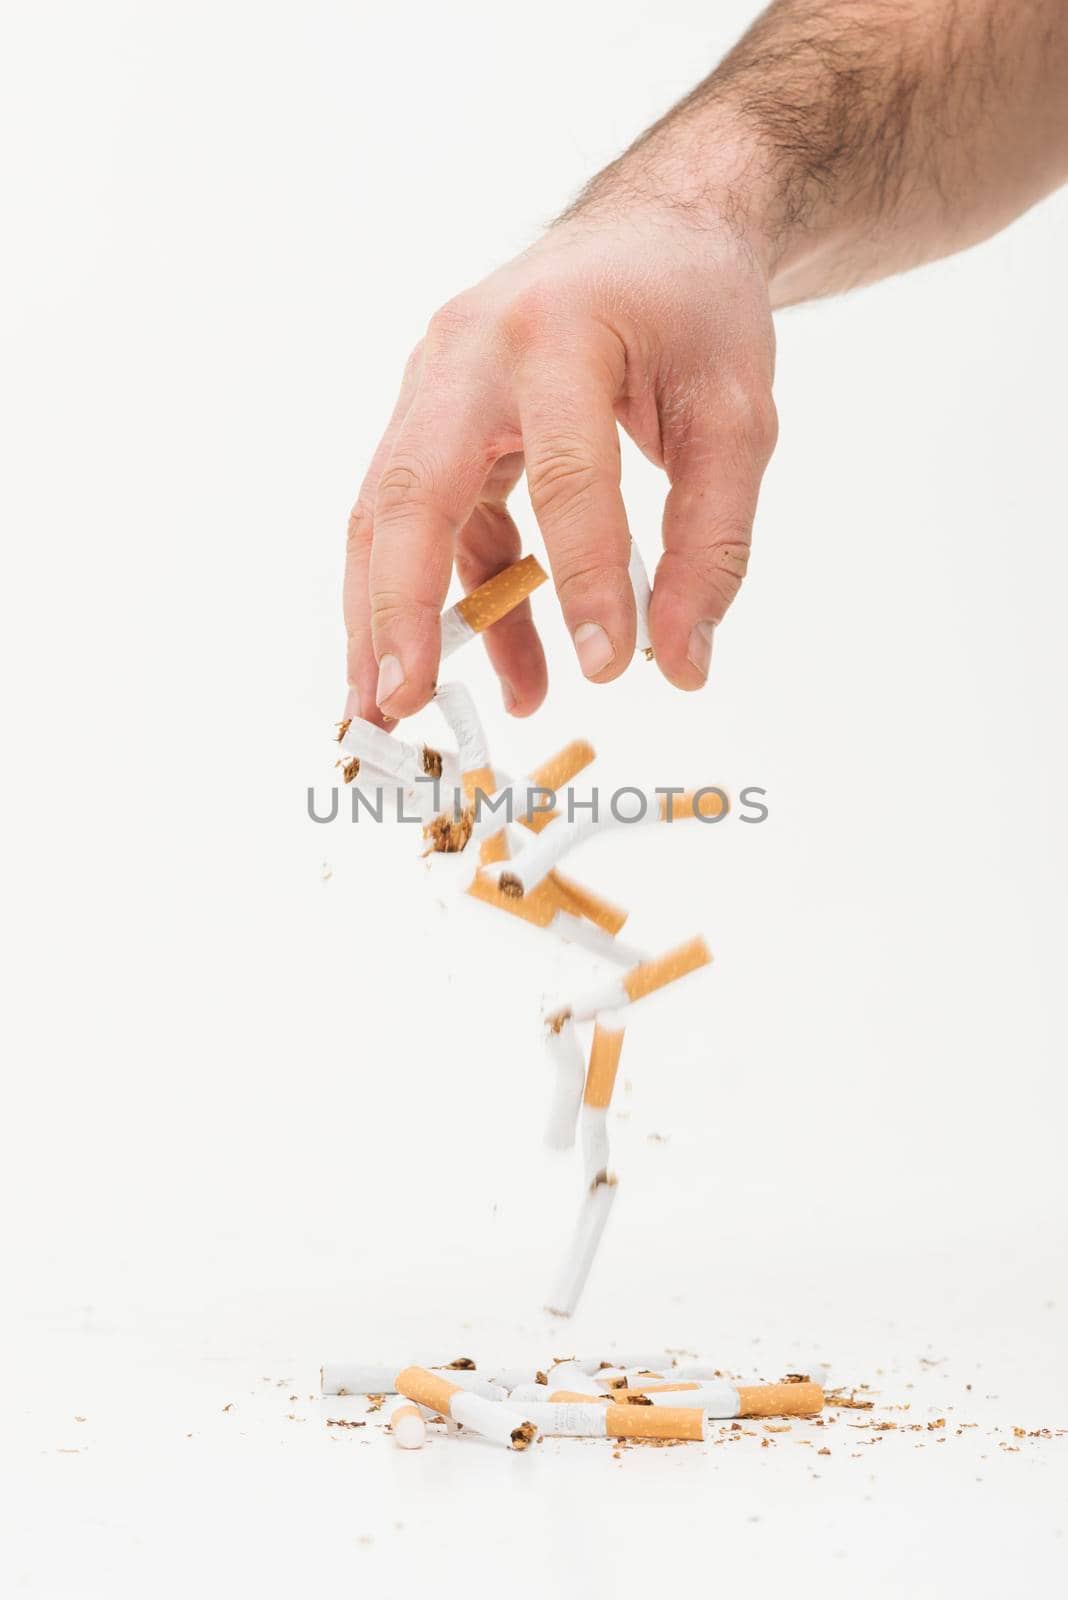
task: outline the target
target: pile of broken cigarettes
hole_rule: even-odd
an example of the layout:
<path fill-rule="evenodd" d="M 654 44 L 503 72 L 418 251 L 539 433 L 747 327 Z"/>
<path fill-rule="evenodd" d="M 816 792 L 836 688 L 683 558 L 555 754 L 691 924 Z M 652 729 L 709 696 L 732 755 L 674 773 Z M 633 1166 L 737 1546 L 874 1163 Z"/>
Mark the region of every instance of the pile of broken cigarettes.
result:
<path fill-rule="evenodd" d="M 428 1421 L 444 1422 L 451 1431 L 464 1429 L 498 1445 L 522 1452 L 545 1436 L 596 1437 L 619 1441 L 679 1442 L 705 1440 L 710 1425 L 722 1419 L 806 1417 L 819 1414 L 825 1401 L 822 1387 L 804 1375 L 792 1375 L 782 1382 L 748 1386 L 736 1383 L 706 1361 L 676 1363 L 664 1352 L 606 1360 L 566 1358 L 551 1363 L 546 1371 L 492 1367 L 479 1371 L 471 1359 L 460 1359 L 442 1367 L 409 1366 L 402 1369 L 340 1362 L 322 1367 L 323 1396 L 366 1395 L 377 1409 L 393 1401 L 385 1420 L 397 1446 L 412 1450 L 425 1444 Z"/>

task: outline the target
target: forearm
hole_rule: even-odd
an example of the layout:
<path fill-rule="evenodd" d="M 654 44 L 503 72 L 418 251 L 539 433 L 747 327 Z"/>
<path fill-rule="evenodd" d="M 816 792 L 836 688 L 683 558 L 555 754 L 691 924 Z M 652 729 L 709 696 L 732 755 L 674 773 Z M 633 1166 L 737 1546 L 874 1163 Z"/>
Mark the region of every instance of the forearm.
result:
<path fill-rule="evenodd" d="M 605 211 L 629 200 L 672 208 L 700 226 L 713 221 L 737 226 L 762 258 L 777 306 L 839 291 L 963 248 L 989 236 L 1068 177 L 1068 0 L 776 0 L 710 77 L 589 186 L 568 215 Z"/>

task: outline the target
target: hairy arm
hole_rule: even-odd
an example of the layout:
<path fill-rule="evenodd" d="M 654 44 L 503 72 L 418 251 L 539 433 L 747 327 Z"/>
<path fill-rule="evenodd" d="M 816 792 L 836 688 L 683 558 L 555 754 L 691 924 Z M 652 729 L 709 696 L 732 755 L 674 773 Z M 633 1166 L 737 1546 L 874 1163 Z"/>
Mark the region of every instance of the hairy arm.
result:
<path fill-rule="evenodd" d="M 1068 4 L 1063 0 L 775 0 L 713 73 L 590 184 L 566 216 L 594 213 L 632 193 L 685 209 L 697 221 L 705 208 L 722 215 L 726 179 L 734 215 L 760 247 L 776 306 L 851 288 L 966 247 L 988 237 L 1068 178 Z M 733 153 L 724 169 L 724 148 Z"/>
<path fill-rule="evenodd" d="M 630 531 L 620 493 L 619 426 L 665 471 L 669 485 L 648 625 L 658 667 L 673 684 L 692 691 L 706 682 L 716 630 L 744 578 L 761 477 L 775 443 L 773 308 L 852 287 L 965 247 L 994 232 L 1068 177 L 1068 0 L 776 0 L 711 75 L 597 178 L 534 247 L 440 309 L 409 361 L 392 419 L 375 453 L 350 521 L 345 591 L 349 696 L 346 712 L 385 723 L 419 709 L 433 691 L 440 654 L 439 616 L 453 569 L 472 588 L 515 558 L 520 540 L 506 500 L 524 470 L 568 629 L 585 676 L 606 683 L 624 671 L 635 649 L 635 606 L 628 570 Z M 486 640 L 508 710 L 525 716 L 546 693 L 545 660 L 526 606 L 489 630 Z"/>

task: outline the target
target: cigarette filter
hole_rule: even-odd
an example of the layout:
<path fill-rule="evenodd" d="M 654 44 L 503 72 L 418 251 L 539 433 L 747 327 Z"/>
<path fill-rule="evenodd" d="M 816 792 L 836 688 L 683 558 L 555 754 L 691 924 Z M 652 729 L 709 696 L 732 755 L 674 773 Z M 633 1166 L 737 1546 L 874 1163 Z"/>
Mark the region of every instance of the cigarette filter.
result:
<path fill-rule="evenodd" d="M 616 936 L 626 923 L 628 915 L 626 911 L 604 900 L 573 880 L 554 870 L 548 875 L 572 913 L 585 918 L 609 935 Z"/>
<path fill-rule="evenodd" d="M 561 1015 L 571 1016 L 576 1022 L 590 1020 L 602 1012 L 618 1009 L 636 1001 L 710 963 L 713 958 L 704 939 L 698 936 L 662 956 L 638 965 L 623 976 L 559 1009 L 547 1019 L 551 1025 Z"/>
<path fill-rule="evenodd" d="M 418 1405 L 426 1407 L 495 1442 L 517 1450 L 524 1450 L 533 1442 L 536 1431 L 522 1413 L 499 1401 L 486 1399 L 480 1395 L 466 1392 L 456 1382 L 423 1368 L 409 1366 L 396 1376 L 397 1391 Z"/>
<path fill-rule="evenodd" d="M 637 544 L 632 537 L 630 550 L 629 573 L 634 594 L 637 618 L 636 649 L 648 659 L 654 658 L 649 627 L 649 611 L 651 599 L 651 587 L 647 570 Z"/>
<path fill-rule="evenodd" d="M 424 1445 L 426 1436 L 426 1422 L 418 1406 L 405 1402 L 394 1409 L 390 1418 L 390 1427 L 395 1444 L 402 1449 L 418 1449 Z"/>
<path fill-rule="evenodd" d="M 624 1028 L 613 1025 L 616 1019 L 599 1018 L 596 1023 L 584 1088 L 581 1120 L 584 1163 L 587 1181 L 593 1184 L 598 1173 L 607 1170 L 609 1159 L 607 1128 L 607 1113 L 614 1088 L 624 1037 Z"/>
<path fill-rule="evenodd" d="M 546 1033 L 546 1044 L 554 1069 L 553 1099 L 545 1132 L 545 1143 L 555 1149 L 568 1149 L 574 1144 L 575 1128 L 583 1093 L 586 1063 L 575 1025 L 568 1019 L 557 1032 L 549 1028 Z"/>
<path fill-rule="evenodd" d="M 560 1316 L 570 1316 L 579 1301 L 604 1232 L 617 1189 L 615 1178 L 603 1173 L 585 1194 L 573 1237 L 546 1309 Z"/>
<path fill-rule="evenodd" d="M 527 556 L 494 576 L 443 613 L 441 620 L 442 659 L 505 616 L 547 580 L 547 575 L 534 556 Z"/>
<path fill-rule="evenodd" d="M 714 1418 L 773 1416 L 801 1416 L 815 1414 L 823 1408 L 823 1392 L 819 1385 L 808 1383 L 792 1383 L 745 1387 L 739 1387 L 726 1380 L 642 1386 L 615 1392 L 620 1402 L 697 1409 Z"/>

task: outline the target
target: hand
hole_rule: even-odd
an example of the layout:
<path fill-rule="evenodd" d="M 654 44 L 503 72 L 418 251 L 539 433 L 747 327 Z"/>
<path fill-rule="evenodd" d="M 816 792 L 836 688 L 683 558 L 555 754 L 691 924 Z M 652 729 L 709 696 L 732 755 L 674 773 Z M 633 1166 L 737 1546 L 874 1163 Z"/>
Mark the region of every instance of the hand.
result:
<path fill-rule="evenodd" d="M 707 678 L 713 634 L 744 577 L 758 489 L 778 431 L 771 393 L 775 349 L 767 282 L 759 250 L 723 215 L 705 205 L 698 224 L 681 210 L 630 199 L 617 209 L 601 194 L 596 206 L 555 226 L 536 246 L 439 310 L 408 363 L 398 401 L 350 518 L 345 591 L 350 696 L 347 711 L 382 723 L 416 712 L 433 693 L 439 663 L 439 620 L 454 558 L 464 588 L 471 589 L 519 556 L 521 541 L 505 504 L 524 468 L 563 612 L 585 676 L 606 683 L 624 671 L 633 655 L 636 618 L 628 573 L 629 531 L 621 495 L 618 423 L 668 476 L 661 558 L 654 578 L 650 628 L 657 664 L 676 687 L 697 690 Z M 526 604 L 489 631 L 485 638 L 508 711 L 522 717 L 537 708 L 546 691 L 545 659 Z"/>

